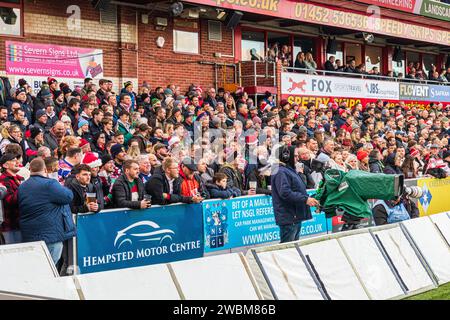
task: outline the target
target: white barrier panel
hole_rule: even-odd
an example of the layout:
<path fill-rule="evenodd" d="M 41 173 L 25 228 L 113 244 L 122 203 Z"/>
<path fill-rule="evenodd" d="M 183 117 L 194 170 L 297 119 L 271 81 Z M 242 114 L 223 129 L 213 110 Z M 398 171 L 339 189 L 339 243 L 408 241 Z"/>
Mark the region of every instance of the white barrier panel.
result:
<path fill-rule="evenodd" d="M 408 292 L 412 292 L 420 289 L 427 288 L 432 289 L 434 284 L 411 245 L 399 227 L 391 229 L 376 231 L 374 233 L 386 251 L 406 287 Z"/>
<path fill-rule="evenodd" d="M 307 259 L 309 259 L 312 265 L 317 272 L 328 294 L 332 300 L 365 300 L 369 299 L 340 246 L 336 239 L 332 239 L 302 246 L 300 248 Z"/>
<path fill-rule="evenodd" d="M 10 278 L 12 277 L 3 277 L 0 281 L 0 291 L 4 291 L 13 292 L 19 294 L 23 294 L 42 297 L 45 298 L 69 300 L 78 300 L 80 299 L 72 277 L 42 278 L 29 279 L 25 280 L 18 277 Z"/>
<path fill-rule="evenodd" d="M 371 298 L 375 300 L 382 300 L 400 297 L 404 292 L 376 244 L 370 233 L 363 233 L 350 236 L 346 236 L 338 239 L 355 269 Z"/>
<path fill-rule="evenodd" d="M 259 300 L 259 295 L 255 286 L 252 277 L 241 259 L 241 254 L 227 254 L 225 255 L 213 256 L 196 259 L 177 262 L 170 264 L 184 296 L 188 300 Z"/>
<path fill-rule="evenodd" d="M 32 280 L 42 278 L 54 278 L 58 276 L 58 274 L 47 248 L 46 244 L 43 242 L 31 242 L 29 243 L 25 243 L 6 245 L 0 246 L 0 278 L 3 279 L 5 278 L 20 279 L 24 281 Z"/>
<path fill-rule="evenodd" d="M 279 300 L 322 300 L 324 299 L 312 277 L 308 271 L 296 248 L 291 248 L 289 249 L 257 253 L 263 268 Z"/>
<path fill-rule="evenodd" d="M 439 233 L 428 216 L 420 218 L 408 220 L 401 223 L 406 229 L 413 239 L 421 253 L 438 279 L 440 285 L 450 281 L 450 250 L 442 237 Z"/>
<path fill-rule="evenodd" d="M 431 215 L 429 216 L 432 221 L 437 227 L 446 241 L 449 246 L 450 244 L 450 218 L 448 213 L 445 212 L 443 213 Z"/>
<path fill-rule="evenodd" d="M 149 266 L 124 269 L 79 275 L 75 276 L 81 289 L 84 299 L 89 300 L 171 300 L 179 300 L 180 296 L 166 264 L 160 264 Z"/>

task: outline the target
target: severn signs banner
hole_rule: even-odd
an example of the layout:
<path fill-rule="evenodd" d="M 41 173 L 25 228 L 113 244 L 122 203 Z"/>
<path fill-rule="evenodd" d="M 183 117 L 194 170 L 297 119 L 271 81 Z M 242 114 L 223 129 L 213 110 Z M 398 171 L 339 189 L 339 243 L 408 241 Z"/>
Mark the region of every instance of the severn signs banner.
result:
<path fill-rule="evenodd" d="M 383 17 L 377 17 L 365 14 L 340 10 L 327 7 L 323 5 L 313 4 L 306 2 L 298 1 L 276 0 L 188 0 L 188 2 L 225 8 L 225 9 L 245 11 L 274 17 L 330 26 L 359 31 L 369 32 L 382 34 L 390 36 L 445 45 L 450 46 L 450 31 L 443 29 L 433 28 Z"/>
<path fill-rule="evenodd" d="M 5 41 L 6 49 L 6 73 L 9 75 L 14 75 L 38 77 L 46 77 L 50 76 L 59 78 L 82 79 L 89 77 L 96 79 L 103 78 L 103 51 L 98 49 L 93 49 L 34 43 L 9 41 Z"/>
<path fill-rule="evenodd" d="M 156 207 L 144 210 L 119 210 L 95 214 L 81 215 L 77 217 L 77 263 L 81 274 L 162 263 L 203 257 L 203 239 L 201 205 L 173 205 L 162 207 Z"/>

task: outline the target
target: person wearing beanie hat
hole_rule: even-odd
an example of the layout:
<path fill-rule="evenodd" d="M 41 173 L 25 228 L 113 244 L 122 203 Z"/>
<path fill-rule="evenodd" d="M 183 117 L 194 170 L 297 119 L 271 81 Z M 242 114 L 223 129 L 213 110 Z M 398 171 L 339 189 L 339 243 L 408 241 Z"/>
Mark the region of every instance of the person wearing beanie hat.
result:
<path fill-rule="evenodd" d="M 359 170 L 365 171 L 368 172 L 370 171 L 369 166 L 369 154 L 367 151 L 363 150 L 359 150 L 357 153 L 357 158 L 359 162 Z"/>
<path fill-rule="evenodd" d="M 16 97 L 20 94 L 23 93 L 25 93 L 26 95 L 27 91 L 25 87 L 20 87 L 16 89 L 15 93 Z"/>
<path fill-rule="evenodd" d="M 18 80 L 18 83 L 19 87 L 24 87 L 28 86 L 28 84 L 26 80 L 22 78 Z"/>
<path fill-rule="evenodd" d="M 120 144 L 115 144 L 111 147 L 111 151 L 110 151 L 112 159 L 114 160 L 115 166 L 121 170 L 122 168 L 123 161 L 125 161 L 126 153 L 124 146 Z"/>
<path fill-rule="evenodd" d="M 171 89 L 170 88 L 166 88 L 165 90 L 164 88 L 164 94 L 166 97 L 170 97 L 168 96 L 172 97 L 173 95 L 173 93 Z"/>
<path fill-rule="evenodd" d="M 127 81 L 124 83 L 124 87 L 125 89 L 130 86 L 132 87 L 133 85 L 132 81 Z"/>
<path fill-rule="evenodd" d="M 36 112 L 36 114 L 34 126 L 39 128 L 43 131 L 45 131 L 47 126 L 48 119 L 48 115 L 46 114 L 45 110 L 41 109 Z"/>
<path fill-rule="evenodd" d="M 43 131 L 40 127 L 33 125 L 35 126 L 30 127 L 29 134 L 30 132 L 29 138 L 26 139 L 25 148 L 25 153 L 27 158 L 27 162 L 31 162 L 34 158 L 38 156 L 38 149 L 42 146 L 44 145 L 44 129 Z"/>
<path fill-rule="evenodd" d="M 80 118 L 78 122 L 78 129 L 79 129 L 86 125 L 89 125 L 89 122 L 83 118 Z"/>
<path fill-rule="evenodd" d="M 43 99 L 48 99 L 53 98 L 53 95 L 51 91 L 50 90 L 49 86 L 47 84 L 43 84 L 42 86 L 41 84 L 41 89 L 38 94 L 37 96 Z"/>

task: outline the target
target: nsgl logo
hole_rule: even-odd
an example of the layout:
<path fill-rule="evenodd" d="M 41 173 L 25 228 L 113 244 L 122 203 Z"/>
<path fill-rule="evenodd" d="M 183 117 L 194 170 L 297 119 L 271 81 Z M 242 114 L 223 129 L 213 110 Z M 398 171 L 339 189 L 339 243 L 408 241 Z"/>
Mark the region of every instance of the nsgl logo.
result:
<path fill-rule="evenodd" d="M 172 241 L 172 236 L 176 234 L 173 230 L 167 229 L 163 229 L 156 223 L 152 221 L 140 221 L 129 226 L 117 232 L 117 235 L 114 241 L 114 246 L 119 248 L 126 243 L 133 244 L 134 241 L 143 242 L 150 242 L 154 241 L 160 244 L 165 240 Z"/>

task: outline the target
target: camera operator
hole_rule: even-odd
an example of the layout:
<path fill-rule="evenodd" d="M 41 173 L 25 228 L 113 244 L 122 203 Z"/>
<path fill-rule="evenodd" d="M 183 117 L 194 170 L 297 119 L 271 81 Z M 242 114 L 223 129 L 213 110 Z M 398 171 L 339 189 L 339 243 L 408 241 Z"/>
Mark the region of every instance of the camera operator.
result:
<path fill-rule="evenodd" d="M 278 155 L 279 163 L 273 165 L 273 173 L 271 177 L 272 195 L 273 206 L 274 210 L 276 223 L 280 228 L 280 243 L 294 241 L 299 239 L 301 228 L 301 222 L 312 218 L 311 212 L 309 206 L 316 206 L 320 203 L 316 199 L 309 197 L 306 191 L 306 185 L 298 173 L 301 168 L 298 166 L 299 158 L 295 153 L 295 147 L 281 146 L 277 149 Z"/>
<path fill-rule="evenodd" d="M 382 225 L 394 223 L 419 217 L 419 211 L 417 205 L 411 200 L 411 196 L 405 192 L 404 194 L 393 200 L 378 200 L 375 204 L 372 210 L 373 217 L 376 225 Z M 419 194 L 415 194 L 414 197 L 417 198 Z M 422 193 L 417 190 L 414 191 Z"/>

